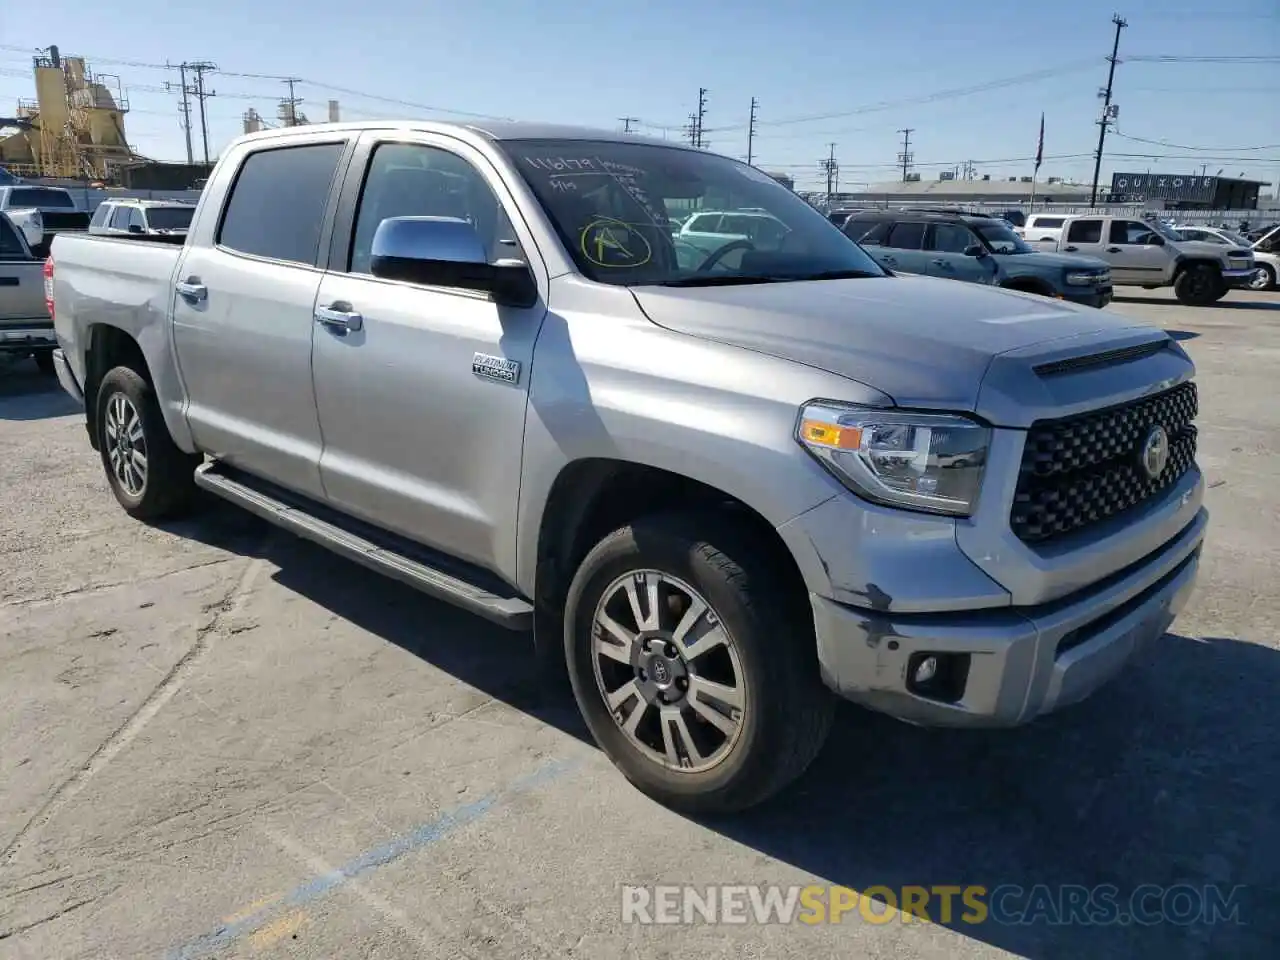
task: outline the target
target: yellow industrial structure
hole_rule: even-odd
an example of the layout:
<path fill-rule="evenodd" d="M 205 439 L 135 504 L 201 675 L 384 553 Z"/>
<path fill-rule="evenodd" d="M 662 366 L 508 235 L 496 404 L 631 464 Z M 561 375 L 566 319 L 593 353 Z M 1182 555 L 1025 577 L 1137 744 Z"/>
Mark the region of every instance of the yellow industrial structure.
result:
<path fill-rule="evenodd" d="M 107 181 L 115 179 L 119 167 L 138 160 L 125 139 L 124 116 L 129 108 L 118 77 L 92 74 L 82 57 L 61 57 L 56 46 L 51 46 L 47 55 L 33 58 L 36 98 L 19 100 L 16 118 L 0 122 L 0 164 L 17 176 L 71 178 Z"/>

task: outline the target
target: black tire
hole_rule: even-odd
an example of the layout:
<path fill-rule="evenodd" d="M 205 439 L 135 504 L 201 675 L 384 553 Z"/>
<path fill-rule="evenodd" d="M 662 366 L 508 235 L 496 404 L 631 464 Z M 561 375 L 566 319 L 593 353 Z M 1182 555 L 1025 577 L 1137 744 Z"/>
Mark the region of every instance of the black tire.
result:
<path fill-rule="evenodd" d="M 186 453 L 175 445 L 164 421 L 151 385 L 133 369 L 121 366 L 110 370 L 101 382 L 96 401 L 94 429 L 105 472 L 113 494 L 127 513 L 136 519 L 152 521 L 180 515 L 190 506 L 195 494 L 194 472 L 202 457 Z M 141 443 L 147 468 L 139 491 L 129 491 L 112 466 L 112 445 L 108 443 L 107 423 L 112 400 L 121 395 L 136 413 L 141 425 Z"/>
<path fill-rule="evenodd" d="M 575 699 L 597 744 L 635 787 L 664 805 L 687 813 L 708 814 L 740 811 L 765 801 L 800 776 L 820 751 L 830 727 L 835 699 L 820 680 L 812 617 L 805 593 L 772 559 L 772 551 L 721 514 L 663 514 L 642 519 L 605 537 L 585 556 L 570 585 L 565 612 L 565 655 Z M 722 624 L 741 665 L 745 702 L 738 738 L 714 768 L 695 772 L 671 768 L 645 754 L 624 732 L 610 710 L 596 678 L 592 639 L 596 608 L 608 587 L 619 579 L 640 570 L 653 570 L 679 579 L 699 592 Z"/>
<path fill-rule="evenodd" d="M 40 373 L 47 376 L 56 376 L 56 371 L 53 359 L 53 350 L 42 350 L 34 353 L 33 356 L 34 361 Z"/>
<path fill-rule="evenodd" d="M 1265 280 L 1260 280 L 1256 278 L 1250 281 L 1250 289 L 1256 290 L 1267 291 L 1276 289 L 1277 285 L 1277 274 L 1275 268 L 1269 264 L 1263 263 L 1257 264 L 1258 272 Z"/>
<path fill-rule="evenodd" d="M 1178 301 L 1186 305 L 1207 306 L 1221 299 L 1226 294 L 1226 286 L 1218 270 L 1209 264 L 1195 264 L 1182 271 L 1174 281 L 1174 292 Z"/>

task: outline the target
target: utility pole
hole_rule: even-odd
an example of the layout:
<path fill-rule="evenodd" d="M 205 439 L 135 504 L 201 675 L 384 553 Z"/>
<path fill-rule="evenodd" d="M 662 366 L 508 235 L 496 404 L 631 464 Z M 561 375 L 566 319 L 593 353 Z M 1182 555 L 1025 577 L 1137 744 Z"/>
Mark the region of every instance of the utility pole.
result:
<path fill-rule="evenodd" d="M 835 143 L 829 143 L 829 155 L 818 163 L 819 169 L 824 171 L 826 175 L 826 203 L 827 209 L 829 212 L 833 202 L 833 196 L 838 190 L 838 163 L 835 158 Z"/>
<path fill-rule="evenodd" d="M 905 128 L 897 131 L 903 135 L 903 150 L 898 154 L 898 159 L 902 166 L 902 178 L 905 183 L 907 179 L 913 157 L 913 155 L 910 151 L 910 135 L 916 128 Z"/>
<path fill-rule="evenodd" d="M 285 125 L 290 127 L 298 125 L 297 116 L 297 106 L 303 101 L 295 96 L 295 84 L 301 81 L 297 78 L 286 78 L 282 81 L 289 87 L 289 96 L 282 102 L 285 107 L 285 113 L 284 118 Z"/>
<path fill-rule="evenodd" d="M 747 156 L 746 161 L 748 165 L 752 165 L 753 159 L 753 148 L 757 119 L 758 99 L 752 96 L 751 103 L 748 133 Z"/>
<path fill-rule="evenodd" d="M 705 148 L 707 145 L 703 135 L 704 131 L 704 123 L 706 112 L 706 102 L 707 88 L 699 87 L 698 107 L 695 119 L 695 140 L 694 145 L 699 148 Z"/>
<path fill-rule="evenodd" d="M 216 65 L 205 60 L 192 63 L 186 63 L 184 67 L 195 75 L 195 82 L 189 93 L 197 99 L 202 135 L 204 162 L 207 166 L 210 161 L 208 141 L 208 132 L 205 100 L 216 95 L 215 91 L 205 89 L 204 80 L 204 73 L 217 70 Z"/>
<path fill-rule="evenodd" d="M 1118 59 L 1118 48 L 1121 32 L 1127 26 L 1127 22 L 1117 14 L 1112 17 L 1112 22 L 1115 26 L 1115 34 L 1112 54 L 1108 59 L 1110 64 L 1107 85 L 1102 95 L 1104 102 L 1102 115 L 1098 122 L 1100 130 L 1093 177 L 1091 199 L 1091 206 L 1096 206 L 1100 171 L 1107 128 L 1112 121 L 1110 114 L 1114 75 Z"/>
<path fill-rule="evenodd" d="M 623 117 L 619 120 L 624 124 L 623 133 L 632 133 L 632 124 L 640 121 L 639 118 L 631 117 Z"/>
<path fill-rule="evenodd" d="M 185 62 L 177 66 L 180 72 L 180 89 L 182 97 L 179 107 L 179 111 L 182 118 L 181 125 L 184 133 L 187 159 L 189 165 L 194 162 L 191 132 L 191 125 L 189 91 L 186 80 L 186 73 L 187 65 Z M 171 84 L 166 80 L 165 87 L 166 92 L 171 92 Z M 172 65 L 166 63 L 166 68 L 173 69 Z"/>

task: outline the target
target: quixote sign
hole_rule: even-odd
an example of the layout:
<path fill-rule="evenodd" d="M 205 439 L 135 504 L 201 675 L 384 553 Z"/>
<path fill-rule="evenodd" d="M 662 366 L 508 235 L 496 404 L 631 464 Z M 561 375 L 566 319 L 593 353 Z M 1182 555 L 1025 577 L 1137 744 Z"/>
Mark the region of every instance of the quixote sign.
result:
<path fill-rule="evenodd" d="M 1114 173 L 1111 187 L 1111 195 L 1140 195 L 1147 199 L 1154 198 L 1158 199 L 1209 202 L 1213 199 L 1218 178 L 1210 176 L 1137 173 Z"/>

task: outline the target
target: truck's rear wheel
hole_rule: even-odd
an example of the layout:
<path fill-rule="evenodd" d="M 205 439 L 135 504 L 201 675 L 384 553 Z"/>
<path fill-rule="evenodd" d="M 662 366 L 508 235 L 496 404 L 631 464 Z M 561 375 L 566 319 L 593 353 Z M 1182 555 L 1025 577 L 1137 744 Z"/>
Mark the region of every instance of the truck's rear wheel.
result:
<path fill-rule="evenodd" d="M 1219 300 L 1226 294 L 1226 286 L 1218 271 L 1208 264 L 1197 264 L 1187 268 L 1179 274 L 1174 283 L 1174 293 L 1179 302 L 1189 305 L 1206 306 Z"/>
<path fill-rule="evenodd" d="M 686 514 L 650 517 L 613 532 L 592 549 L 575 574 L 566 605 L 566 658 L 575 697 L 597 743 L 633 784 L 665 805 L 691 812 L 731 812 L 761 803 L 798 777 L 819 753 L 830 725 L 834 699 L 819 678 L 811 616 L 803 598 L 767 559 L 768 550 L 716 516 Z"/>
<path fill-rule="evenodd" d="M 95 409 L 95 425 L 101 456 L 112 492 L 125 511 L 137 519 L 154 520 L 176 515 L 189 506 L 195 492 L 194 471 L 201 458 L 184 452 L 173 443 L 151 387 L 135 370 L 120 366 L 108 372 L 101 382 Z"/>

